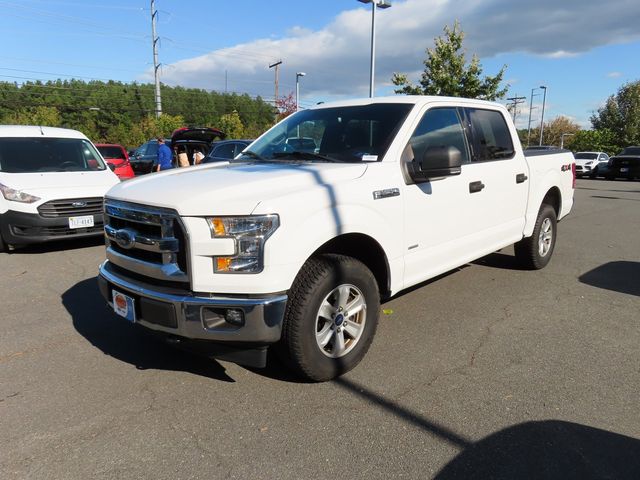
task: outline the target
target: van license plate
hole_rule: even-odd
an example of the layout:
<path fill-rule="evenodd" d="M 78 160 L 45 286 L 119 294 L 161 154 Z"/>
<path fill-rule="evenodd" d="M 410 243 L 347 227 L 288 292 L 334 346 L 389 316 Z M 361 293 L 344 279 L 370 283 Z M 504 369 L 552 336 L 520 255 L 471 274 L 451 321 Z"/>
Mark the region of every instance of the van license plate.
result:
<path fill-rule="evenodd" d="M 133 323 L 136 321 L 134 299 L 117 291 L 113 290 L 112 293 L 113 304 L 113 308 L 115 313 Z"/>
<path fill-rule="evenodd" d="M 68 222 L 71 229 L 83 228 L 94 227 L 94 218 L 92 214 L 87 216 L 69 217 Z"/>

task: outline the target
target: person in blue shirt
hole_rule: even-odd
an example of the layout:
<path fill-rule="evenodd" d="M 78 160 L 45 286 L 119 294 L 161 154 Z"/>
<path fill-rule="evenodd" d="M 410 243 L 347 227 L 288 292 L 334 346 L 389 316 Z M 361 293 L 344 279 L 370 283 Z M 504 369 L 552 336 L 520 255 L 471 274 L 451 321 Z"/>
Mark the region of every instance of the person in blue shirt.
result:
<path fill-rule="evenodd" d="M 170 148 L 165 144 L 164 138 L 157 138 L 158 143 L 159 147 L 158 150 L 156 166 L 155 171 L 167 170 L 173 168 L 172 158 L 173 158 L 172 152 Z"/>

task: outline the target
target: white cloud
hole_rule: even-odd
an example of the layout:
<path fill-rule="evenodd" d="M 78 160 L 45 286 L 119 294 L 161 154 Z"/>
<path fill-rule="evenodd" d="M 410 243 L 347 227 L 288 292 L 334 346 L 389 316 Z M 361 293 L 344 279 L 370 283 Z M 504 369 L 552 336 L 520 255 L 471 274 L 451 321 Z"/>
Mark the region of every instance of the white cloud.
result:
<path fill-rule="evenodd" d="M 463 2 L 452 0 L 397 0 L 390 9 L 377 12 L 377 29 L 376 83 L 378 88 L 388 85 L 393 72 L 404 72 L 415 78 L 420 74 L 426 48 L 432 46 L 433 38 L 441 34 L 443 26 L 459 20 L 466 34 L 465 48 L 485 58 L 508 52 L 522 52 L 558 58 L 576 55 L 598 46 L 640 39 L 640 11 L 635 0 L 610 0 L 604 9 L 603 4 L 594 0 L 539 0 L 535 2 L 520 0 L 471 0 Z M 330 24 L 319 30 L 313 31 L 295 25 L 281 38 L 267 38 L 254 40 L 175 63 L 164 72 L 162 79 L 165 83 L 219 90 L 224 90 L 224 76 L 227 69 L 230 90 L 260 94 L 266 98 L 273 97 L 273 71 L 266 68 L 270 62 L 281 59 L 280 93 L 285 94 L 295 89 L 295 71 L 305 71 L 308 75 L 301 80 L 301 99 L 366 95 L 368 90 L 371 9 L 361 6 L 339 13 Z"/>
<path fill-rule="evenodd" d="M 622 76 L 622 73 L 620 72 L 615 71 L 613 72 L 609 72 L 607 75 L 608 78 L 618 78 Z"/>

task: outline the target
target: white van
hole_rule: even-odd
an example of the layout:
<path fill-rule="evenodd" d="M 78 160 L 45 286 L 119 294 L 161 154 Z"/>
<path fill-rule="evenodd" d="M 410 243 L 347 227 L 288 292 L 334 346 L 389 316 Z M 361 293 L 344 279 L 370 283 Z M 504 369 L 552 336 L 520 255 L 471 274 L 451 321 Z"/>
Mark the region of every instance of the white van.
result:
<path fill-rule="evenodd" d="M 15 246 L 71 238 L 103 235 L 103 197 L 107 190 L 120 181 L 108 167 L 97 150 L 85 135 L 75 130 L 35 126 L 0 126 L 0 251 Z"/>

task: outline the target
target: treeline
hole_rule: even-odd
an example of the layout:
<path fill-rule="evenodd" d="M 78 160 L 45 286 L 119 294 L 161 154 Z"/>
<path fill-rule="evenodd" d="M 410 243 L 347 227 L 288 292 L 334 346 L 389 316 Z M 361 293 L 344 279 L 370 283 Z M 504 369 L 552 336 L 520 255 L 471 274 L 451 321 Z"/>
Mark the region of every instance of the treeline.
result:
<path fill-rule="evenodd" d="M 134 147 L 155 136 L 168 136 L 174 128 L 185 126 L 212 126 L 228 132 L 232 137 L 255 138 L 274 123 L 274 106 L 261 99 L 244 95 L 210 92 L 201 89 L 161 86 L 163 116 L 159 119 L 155 119 L 155 97 L 153 84 L 71 80 L 42 81 L 21 83 L 0 82 L 0 124 L 31 124 L 78 129 L 95 142 L 119 143 L 128 147 Z"/>

